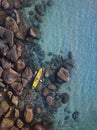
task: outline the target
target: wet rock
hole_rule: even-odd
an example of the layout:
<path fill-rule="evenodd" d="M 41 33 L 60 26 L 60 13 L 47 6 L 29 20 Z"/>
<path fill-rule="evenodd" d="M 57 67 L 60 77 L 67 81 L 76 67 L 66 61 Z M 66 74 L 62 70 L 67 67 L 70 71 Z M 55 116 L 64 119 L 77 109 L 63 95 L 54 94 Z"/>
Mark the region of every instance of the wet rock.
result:
<path fill-rule="evenodd" d="M 39 30 L 33 27 L 34 28 L 31 27 L 29 31 L 30 36 L 32 36 L 34 38 L 39 38 L 40 37 L 40 33 Z"/>
<path fill-rule="evenodd" d="M 54 105 L 54 98 L 52 96 L 48 95 L 46 98 L 47 104 L 50 106 Z"/>
<path fill-rule="evenodd" d="M 13 32 L 1 26 L 0 27 L 0 38 L 2 38 L 2 43 L 6 43 L 7 44 L 11 47 L 13 46 L 13 40 L 14 36 Z M 0 49 L 2 49 L 1 47 Z"/>
<path fill-rule="evenodd" d="M 79 117 L 79 113 L 80 112 L 76 111 L 72 114 L 72 118 L 75 120 L 77 120 Z"/>
<path fill-rule="evenodd" d="M 18 130 L 18 127 L 17 129 L 14 125 L 10 130 Z"/>
<path fill-rule="evenodd" d="M 45 13 L 46 9 L 44 5 L 45 4 L 40 3 L 42 4 L 37 4 L 35 7 L 35 11 L 36 9 L 37 13 L 39 13 L 39 15 L 43 16 Z"/>
<path fill-rule="evenodd" d="M 15 33 L 19 32 L 18 31 L 18 27 L 16 23 L 16 22 L 12 17 L 8 16 L 7 18 L 6 16 L 6 20 L 5 27 Z"/>
<path fill-rule="evenodd" d="M 36 13 L 35 16 L 35 17 L 40 24 L 42 21 L 42 20 L 40 15 Z"/>
<path fill-rule="evenodd" d="M 2 58 L 1 62 L 2 64 L 3 69 L 10 69 L 11 68 L 11 64 L 6 58 Z"/>
<path fill-rule="evenodd" d="M 5 117 L 8 118 L 10 117 L 12 110 L 11 106 L 10 108 L 6 114 Z"/>
<path fill-rule="evenodd" d="M 24 125 L 23 121 L 19 119 L 17 119 L 17 123 L 16 121 L 17 126 L 19 129 L 23 127 Z"/>
<path fill-rule="evenodd" d="M 57 86 L 53 84 L 49 84 L 47 87 L 51 90 L 56 90 L 57 88 L 55 87 Z"/>
<path fill-rule="evenodd" d="M 0 10 L 0 25 L 3 26 L 4 26 L 6 17 L 7 17 L 7 12 L 3 11 L 4 10 Z"/>
<path fill-rule="evenodd" d="M 50 90 L 48 88 L 44 88 L 43 92 L 43 96 L 45 96 L 45 97 L 50 94 Z"/>
<path fill-rule="evenodd" d="M 17 72 L 18 71 L 20 71 L 24 69 L 25 67 L 25 62 L 23 58 L 21 59 L 19 59 L 16 63 Z"/>
<path fill-rule="evenodd" d="M 1 127 L 7 129 L 5 128 L 10 128 L 14 125 L 14 121 L 10 119 L 6 118 L 3 118 L 2 122 L 1 123 Z"/>
<path fill-rule="evenodd" d="M 14 115 L 15 118 L 19 118 L 20 113 L 18 109 L 15 108 Z"/>
<path fill-rule="evenodd" d="M 13 95 L 11 101 L 16 107 L 18 104 L 18 97 Z"/>
<path fill-rule="evenodd" d="M 22 84 L 24 88 L 26 87 L 29 81 L 27 79 L 23 78 L 22 79 Z"/>
<path fill-rule="evenodd" d="M 69 99 L 69 95 L 66 93 L 62 93 L 61 96 L 62 103 L 65 104 L 67 103 Z"/>
<path fill-rule="evenodd" d="M 72 54 L 71 50 L 68 54 L 68 58 L 71 59 L 72 59 Z"/>
<path fill-rule="evenodd" d="M 66 120 L 67 120 L 71 117 L 67 116 L 63 119 Z"/>
<path fill-rule="evenodd" d="M 12 60 L 12 61 L 16 62 L 18 59 L 19 58 L 17 54 L 17 52 L 16 48 L 17 50 L 16 45 L 14 45 L 9 51 L 7 55 L 8 59 Z"/>
<path fill-rule="evenodd" d="M 61 105 L 61 96 L 57 94 L 56 93 L 55 100 L 55 107 L 60 107 Z"/>
<path fill-rule="evenodd" d="M 8 101 L 3 100 L 1 103 L 1 106 L 4 112 L 7 112 L 8 108 L 9 110 L 9 106 L 7 102 Z"/>
<path fill-rule="evenodd" d="M 0 76 L 1 78 L 3 71 L 3 69 L 0 65 Z"/>
<path fill-rule="evenodd" d="M 20 79 L 20 74 L 15 71 L 12 69 L 6 69 L 8 70 L 4 70 L 3 73 L 3 79 L 5 83 L 11 84 L 16 81 L 18 81 L 19 77 Z"/>
<path fill-rule="evenodd" d="M 15 82 L 11 84 L 11 86 L 16 93 L 17 95 L 21 95 L 23 92 L 23 88 L 22 84 L 18 82 Z"/>
<path fill-rule="evenodd" d="M 31 80 L 33 75 L 32 71 L 30 67 L 26 67 L 23 73 L 22 74 L 22 78 L 27 79 L 29 82 Z"/>
<path fill-rule="evenodd" d="M 27 105 L 24 112 L 24 117 L 26 122 L 29 123 L 33 120 L 33 111 L 31 106 L 29 105 Z"/>
<path fill-rule="evenodd" d="M 57 73 L 57 77 L 64 82 L 69 81 L 69 74 L 68 70 L 62 67 L 61 67 Z"/>
<path fill-rule="evenodd" d="M 40 123 L 36 123 L 34 126 L 34 130 L 45 130 L 44 126 L 41 124 Z"/>
<path fill-rule="evenodd" d="M 4 9 L 8 9 L 10 5 L 9 4 L 8 0 L 3 0 L 2 2 L 2 6 Z"/>

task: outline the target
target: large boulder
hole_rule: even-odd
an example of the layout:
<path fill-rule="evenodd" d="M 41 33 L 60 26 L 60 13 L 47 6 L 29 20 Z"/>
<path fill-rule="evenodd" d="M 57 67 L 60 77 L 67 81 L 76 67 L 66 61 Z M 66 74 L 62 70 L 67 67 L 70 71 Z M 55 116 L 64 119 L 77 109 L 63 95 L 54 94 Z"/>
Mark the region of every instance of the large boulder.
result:
<path fill-rule="evenodd" d="M 29 105 L 27 105 L 24 112 L 24 118 L 27 123 L 30 123 L 33 119 L 33 111 L 31 106 Z"/>
<path fill-rule="evenodd" d="M 3 0 L 2 2 L 2 6 L 4 9 L 8 9 L 10 5 L 9 4 L 8 0 Z"/>
<path fill-rule="evenodd" d="M 10 84 L 14 83 L 14 82 L 19 80 L 20 76 L 21 75 L 14 70 L 10 68 L 11 69 L 4 70 L 3 73 L 3 79 L 5 83 Z"/>
<path fill-rule="evenodd" d="M 58 70 L 57 74 L 57 78 L 60 78 L 58 79 L 64 82 L 69 81 L 69 78 L 70 74 L 69 76 L 69 71 L 66 69 L 62 67 Z"/>

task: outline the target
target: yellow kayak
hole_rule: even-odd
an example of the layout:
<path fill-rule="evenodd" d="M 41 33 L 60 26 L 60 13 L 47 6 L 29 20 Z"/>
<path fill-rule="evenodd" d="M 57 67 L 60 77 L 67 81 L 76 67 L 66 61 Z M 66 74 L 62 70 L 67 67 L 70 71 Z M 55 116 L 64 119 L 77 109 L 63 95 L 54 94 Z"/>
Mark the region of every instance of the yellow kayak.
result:
<path fill-rule="evenodd" d="M 43 69 L 41 67 L 37 73 L 32 85 L 32 89 L 35 89 L 37 86 L 42 75 L 43 71 Z"/>

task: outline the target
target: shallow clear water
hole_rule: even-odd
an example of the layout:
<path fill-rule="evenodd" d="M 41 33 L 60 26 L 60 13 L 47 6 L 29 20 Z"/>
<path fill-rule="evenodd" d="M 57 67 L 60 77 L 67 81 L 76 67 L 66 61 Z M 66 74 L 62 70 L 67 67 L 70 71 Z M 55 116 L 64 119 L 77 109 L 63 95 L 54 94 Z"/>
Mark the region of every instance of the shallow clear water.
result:
<path fill-rule="evenodd" d="M 62 92 L 68 92 L 70 96 L 70 99 L 67 105 L 62 105 L 62 107 L 58 109 L 58 113 L 55 116 L 55 130 L 97 130 L 97 4 L 96 0 L 84 0 L 86 1 L 78 0 L 55 0 L 52 7 L 48 9 L 44 18 L 43 17 L 42 29 L 41 27 L 42 37 L 40 41 L 39 41 L 45 51 L 45 53 L 52 52 L 56 54 L 60 54 L 64 56 L 65 57 L 70 50 L 73 54 L 73 58 L 75 62 L 75 68 L 74 68 L 71 76 L 71 80 L 69 82 L 62 85 L 59 91 Z M 76 110 L 80 112 L 79 119 L 75 122 L 72 118 L 72 113 Z M 65 110 L 63 109 L 67 107 L 70 112 L 70 119 L 66 122 L 64 121 L 64 117 L 69 114 L 63 111 Z M 48 55 L 45 60 L 49 59 Z M 70 88 L 70 91 L 67 89 Z"/>

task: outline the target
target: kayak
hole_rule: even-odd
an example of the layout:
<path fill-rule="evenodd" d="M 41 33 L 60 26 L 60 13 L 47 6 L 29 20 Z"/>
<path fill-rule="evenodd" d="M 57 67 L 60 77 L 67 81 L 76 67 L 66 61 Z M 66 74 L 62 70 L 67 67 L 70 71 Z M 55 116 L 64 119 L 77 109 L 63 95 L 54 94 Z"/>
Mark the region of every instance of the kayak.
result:
<path fill-rule="evenodd" d="M 43 69 L 41 67 L 37 73 L 32 85 L 32 89 L 35 89 L 37 86 L 39 82 L 43 72 Z"/>

